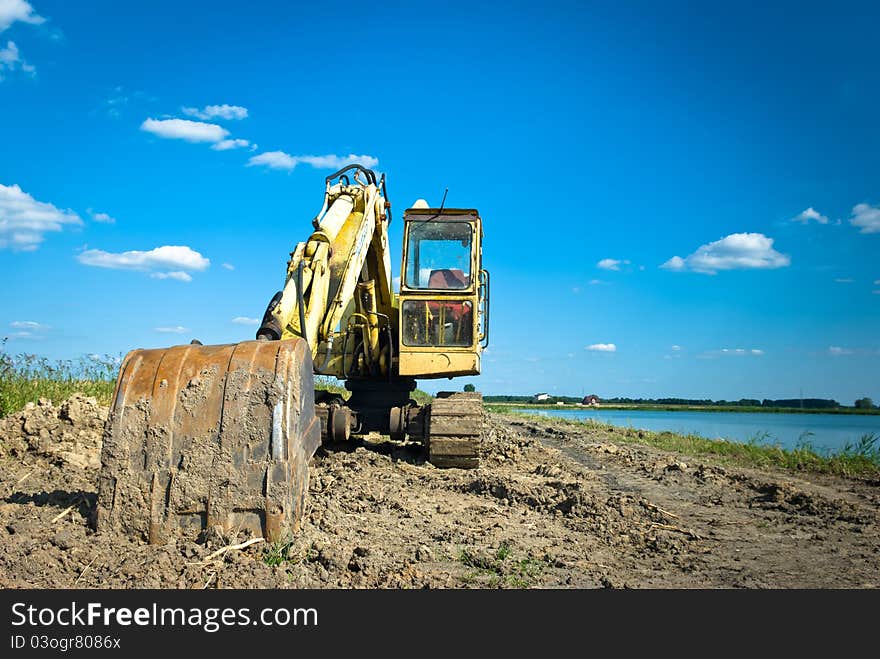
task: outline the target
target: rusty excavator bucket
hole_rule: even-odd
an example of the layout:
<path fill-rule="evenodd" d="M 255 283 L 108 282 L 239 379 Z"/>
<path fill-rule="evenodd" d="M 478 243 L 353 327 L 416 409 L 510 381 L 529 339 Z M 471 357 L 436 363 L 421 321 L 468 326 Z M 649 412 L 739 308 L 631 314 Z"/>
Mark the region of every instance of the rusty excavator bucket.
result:
<path fill-rule="evenodd" d="M 296 338 L 282 341 L 250 341 L 227 345 L 184 345 L 163 349 L 135 350 L 127 355 L 120 369 L 110 415 L 105 426 L 96 520 L 97 530 L 114 530 L 158 544 L 180 536 L 195 538 L 204 530 L 220 525 L 225 533 L 247 530 L 272 542 L 298 530 L 308 486 L 308 462 L 321 442 L 321 425 L 315 414 L 311 351 L 304 340 Z"/>

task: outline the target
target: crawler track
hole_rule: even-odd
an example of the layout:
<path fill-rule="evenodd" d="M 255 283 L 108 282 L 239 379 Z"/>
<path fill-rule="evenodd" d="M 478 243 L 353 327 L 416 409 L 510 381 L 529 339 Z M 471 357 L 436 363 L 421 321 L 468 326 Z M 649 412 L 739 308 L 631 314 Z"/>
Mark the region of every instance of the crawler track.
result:
<path fill-rule="evenodd" d="M 440 392 L 431 403 L 427 431 L 427 441 L 429 461 L 437 467 L 473 469 L 479 467 L 479 449 L 480 439 L 485 423 L 481 394 L 477 392 Z"/>

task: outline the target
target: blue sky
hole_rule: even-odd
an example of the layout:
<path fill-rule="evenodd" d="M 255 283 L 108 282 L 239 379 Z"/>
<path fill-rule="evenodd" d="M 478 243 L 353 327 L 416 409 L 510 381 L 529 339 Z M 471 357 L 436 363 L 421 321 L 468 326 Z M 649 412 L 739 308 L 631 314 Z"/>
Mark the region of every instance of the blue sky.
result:
<path fill-rule="evenodd" d="M 164 2 L 0 0 L 0 279 L 0 335 L 9 337 L 6 350 L 63 359 L 199 340 L 209 343 L 249 339 L 269 297 L 282 286 L 288 252 L 308 235 L 323 194 L 323 177 L 351 155 L 385 173 L 397 220 L 390 225 L 395 272 L 399 266 L 400 212 L 420 196 L 437 205 L 448 186 L 447 206 L 478 207 L 485 221 L 484 259 L 492 274 L 491 342 L 480 378 L 419 383 L 430 392 L 473 382 L 486 394 L 535 393 L 731 398 L 832 397 L 848 404 L 865 394 L 880 401 L 880 130 L 877 118 L 880 89 L 877 3 L 783 4 L 583 3 L 416 3 Z"/>

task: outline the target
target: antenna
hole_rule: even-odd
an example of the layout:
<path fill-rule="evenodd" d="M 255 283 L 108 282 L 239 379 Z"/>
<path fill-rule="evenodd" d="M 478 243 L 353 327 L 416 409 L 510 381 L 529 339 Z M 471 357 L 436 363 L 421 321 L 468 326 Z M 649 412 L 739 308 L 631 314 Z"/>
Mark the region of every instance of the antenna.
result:
<path fill-rule="evenodd" d="M 441 215 L 443 210 L 448 192 L 448 186 L 444 193 L 440 208 L 439 208 L 438 212 L 425 219 L 419 221 L 419 224 L 427 222 L 432 220 L 436 218 Z"/>

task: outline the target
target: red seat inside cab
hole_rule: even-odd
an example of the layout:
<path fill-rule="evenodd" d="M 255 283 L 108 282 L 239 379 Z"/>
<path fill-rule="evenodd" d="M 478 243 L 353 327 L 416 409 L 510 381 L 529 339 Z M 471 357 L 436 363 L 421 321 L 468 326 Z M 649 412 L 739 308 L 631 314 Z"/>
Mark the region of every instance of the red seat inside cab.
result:
<path fill-rule="evenodd" d="M 435 289 L 465 289 L 468 285 L 468 277 L 459 269 L 439 269 L 430 271 L 428 288 Z"/>
<path fill-rule="evenodd" d="M 431 271 L 429 277 L 428 288 L 433 289 L 466 289 L 469 284 L 468 277 L 461 269 L 439 269 Z M 462 302 L 449 302 L 443 304 L 446 308 L 446 315 L 451 317 L 454 320 L 460 320 L 462 317 L 470 312 L 470 305 Z M 436 302 L 429 302 L 428 305 L 432 313 L 439 314 L 440 310 L 440 303 Z"/>

